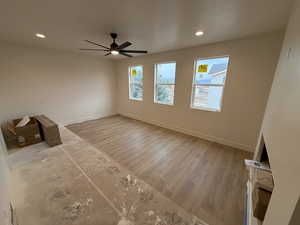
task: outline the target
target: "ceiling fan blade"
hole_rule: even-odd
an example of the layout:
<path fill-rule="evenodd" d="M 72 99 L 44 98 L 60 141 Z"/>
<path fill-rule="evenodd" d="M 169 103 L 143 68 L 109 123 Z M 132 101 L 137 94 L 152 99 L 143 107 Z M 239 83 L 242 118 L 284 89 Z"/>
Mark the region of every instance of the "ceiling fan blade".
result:
<path fill-rule="evenodd" d="M 148 53 L 148 51 L 142 50 L 120 50 L 120 52 L 131 53 Z"/>
<path fill-rule="evenodd" d="M 78 50 L 92 51 L 108 51 L 110 50 L 104 49 L 80 49 Z"/>
<path fill-rule="evenodd" d="M 123 52 L 119 52 L 119 54 L 129 57 L 134 57 L 131 55 L 127 54 Z"/>
<path fill-rule="evenodd" d="M 111 54 L 111 52 L 108 53 L 103 56 L 107 56 Z"/>
<path fill-rule="evenodd" d="M 91 44 L 92 44 L 102 47 L 106 49 L 110 49 L 109 48 L 104 46 L 88 40 L 84 40 L 87 42 Z"/>
<path fill-rule="evenodd" d="M 121 50 L 128 47 L 129 46 L 133 44 L 127 41 L 125 42 L 118 47 L 119 50 Z"/>

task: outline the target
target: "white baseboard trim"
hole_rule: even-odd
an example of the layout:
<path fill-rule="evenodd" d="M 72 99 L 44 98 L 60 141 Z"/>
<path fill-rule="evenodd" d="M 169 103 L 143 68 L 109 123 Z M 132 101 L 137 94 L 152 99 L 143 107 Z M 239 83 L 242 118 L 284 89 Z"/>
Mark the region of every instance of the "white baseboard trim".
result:
<path fill-rule="evenodd" d="M 147 123 L 172 130 L 186 134 L 203 139 L 221 144 L 235 148 L 245 151 L 253 153 L 255 149 L 253 147 L 235 142 L 221 138 L 213 136 L 208 135 L 191 130 L 190 130 L 183 128 L 174 126 L 170 126 L 157 121 L 139 118 L 137 116 L 129 114 L 123 113 L 119 113 L 119 115 L 142 121 Z"/>
<path fill-rule="evenodd" d="M 79 120 L 75 120 L 69 121 L 65 123 L 64 123 L 60 125 L 67 126 L 73 124 L 85 122 L 86 121 L 99 119 L 113 116 L 118 115 L 118 113 L 113 113 L 109 114 L 100 116 L 86 117 Z"/>

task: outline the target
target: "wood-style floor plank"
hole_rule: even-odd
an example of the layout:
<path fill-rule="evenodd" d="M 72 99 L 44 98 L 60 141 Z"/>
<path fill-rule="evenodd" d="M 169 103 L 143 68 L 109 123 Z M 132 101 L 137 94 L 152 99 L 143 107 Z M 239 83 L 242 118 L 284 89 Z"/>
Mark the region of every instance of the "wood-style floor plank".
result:
<path fill-rule="evenodd" d="M 243 221 L 244 199 L 245 195 L 247 174 L 243 161 L 246 158 L 251 158 L 251 154 L 246 152 L 201 139 L 121 116 L 114 116 L 101 119 L 88 121 L 81 123 L 68 126 L 68 128 L 100 150 L 105 152 L 118 162 L 132 171 L 138 176 L 190 212 L 196 215 L 211 225 L 241 225 Z"/>

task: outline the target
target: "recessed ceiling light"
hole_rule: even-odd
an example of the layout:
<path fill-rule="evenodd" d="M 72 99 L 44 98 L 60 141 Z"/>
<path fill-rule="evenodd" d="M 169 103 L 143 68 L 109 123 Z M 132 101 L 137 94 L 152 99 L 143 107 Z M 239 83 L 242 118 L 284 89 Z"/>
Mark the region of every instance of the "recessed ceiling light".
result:
<path fill-rule="evenodd" d="M 195 33 L 196 36 L 200 36 L 204 35 L 204 32 L 200 30 Z"/>
<path fill-rule="evenodd" d="M 118 55 L 120 53 L 118 51 L 114 50 L 112 50 L 111 53 L 113 55 Z"/>
<path fill-rule="evenodd" d="M 39 38 L 42 38 L 43 39 L 47 37 L 43 34 L 37 33 L 34 35 Z"/>

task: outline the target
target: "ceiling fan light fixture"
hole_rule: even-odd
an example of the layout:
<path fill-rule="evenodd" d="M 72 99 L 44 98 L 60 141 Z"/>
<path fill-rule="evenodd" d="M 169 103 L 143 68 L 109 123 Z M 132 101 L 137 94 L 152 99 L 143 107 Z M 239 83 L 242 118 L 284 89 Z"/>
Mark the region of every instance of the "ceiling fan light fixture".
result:
<path fill-rule="evenodd" d="M 112 55 L 118 55 L 119 53 L 119 51 L 113 50 L 111 52 Z"/>
<path fill-rule="evenodd" d="M 36 33 L 35 36 L 42 39 L 46 38 L 46 35 L 40 33 Z"/>
<path fill-rule="evenodd" d="M 204 32 L 201 30 L 197 31 L 195 34 L 196 36 L 200 36 L 204 35 Z"/>

